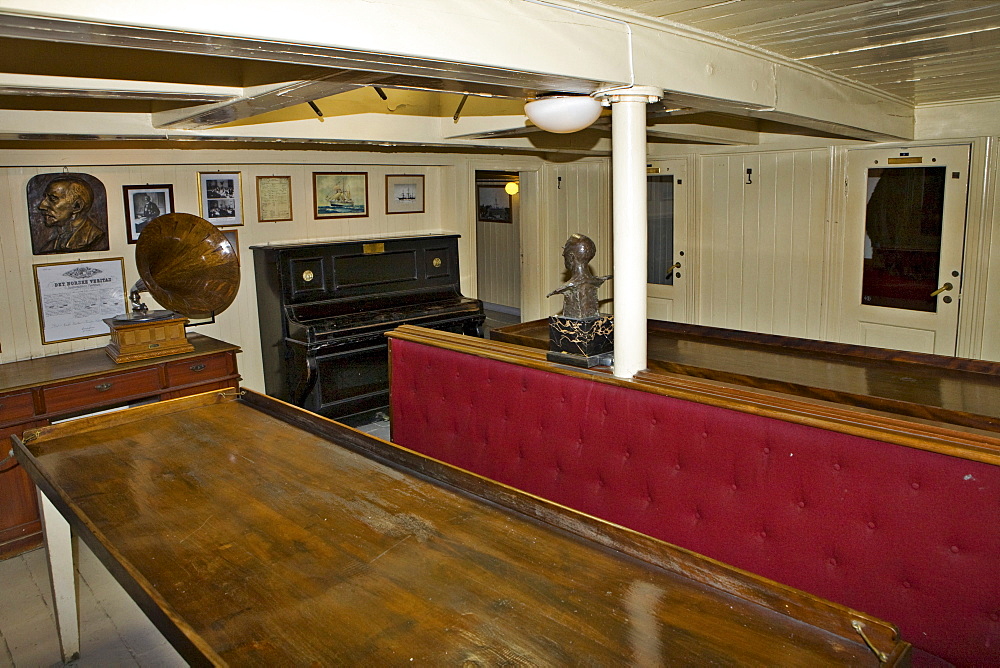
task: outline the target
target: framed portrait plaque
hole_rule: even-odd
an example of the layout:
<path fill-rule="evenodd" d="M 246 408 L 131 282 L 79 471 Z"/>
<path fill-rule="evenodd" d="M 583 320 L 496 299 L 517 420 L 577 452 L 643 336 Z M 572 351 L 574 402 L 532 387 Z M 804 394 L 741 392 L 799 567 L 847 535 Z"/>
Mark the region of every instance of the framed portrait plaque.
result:
<path fill-rule="evenodd" d="M 241 172 L 199 172 L 199 179 L 200 205 L 201 216 L 216 226 L 236 226 L 243 225 L 243 218 L 241 188 Z"/>
<path fill-rule="evenodd" d="M 124 258 L 102 260 L 34 265 L 36 294 L 42 335 L 42 342 L 46 344 L 93 337 L 109 334 L 110 330 L 103 320 L 126 313 L 126 296 L 124 282 Z"/>

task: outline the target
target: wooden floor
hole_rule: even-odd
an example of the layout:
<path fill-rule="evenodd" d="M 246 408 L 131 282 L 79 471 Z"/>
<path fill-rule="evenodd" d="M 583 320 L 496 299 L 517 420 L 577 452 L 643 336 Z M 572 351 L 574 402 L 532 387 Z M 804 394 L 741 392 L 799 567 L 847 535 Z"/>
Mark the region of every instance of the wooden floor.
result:
<path fill-rule="evenodd" d="M 81 621 L 81 659 L 67 665 L 85 667 L 135 666 L 166 667 L 187 665 L 85 545 L 81 544 L 79 556 L 80 588 L 79 597 Z M 0 659 L 0 666 L 15 666 L 19 668 L 58 666 L 62 665 L 53 610 L 45 550 L 41 548 L 0 562 Z"/>

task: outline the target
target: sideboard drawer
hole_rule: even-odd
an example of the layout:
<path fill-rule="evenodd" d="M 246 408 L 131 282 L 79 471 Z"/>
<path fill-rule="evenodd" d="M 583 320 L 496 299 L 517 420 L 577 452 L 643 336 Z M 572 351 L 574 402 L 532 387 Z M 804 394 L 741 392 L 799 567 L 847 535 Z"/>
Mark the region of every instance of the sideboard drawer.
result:
<path fill-rule="evenodd" d="M 229 353 L 216 355 L 170 363 L 166 365 L 167 386 L 172 387 L 201 382 L 205 382 L 231 374 Z"/>
<path fill-rule="evenodd" d="M 158 393 L 160 389 L 158 369 L 153 368 L 140 371 L 91 379 L 84 381 L 43 389 L 43 396 L 47 413 L 78 410 L 97 405 L 106 405 L 127 397 L 138 395 Z"/>
<path fill-rule="evenodd" d="M 0 424 L 8 423 L 33 416 L 34 410 L 32 396 L 31 392 L 22 392 L 3 396 L 0 396 Z"/>

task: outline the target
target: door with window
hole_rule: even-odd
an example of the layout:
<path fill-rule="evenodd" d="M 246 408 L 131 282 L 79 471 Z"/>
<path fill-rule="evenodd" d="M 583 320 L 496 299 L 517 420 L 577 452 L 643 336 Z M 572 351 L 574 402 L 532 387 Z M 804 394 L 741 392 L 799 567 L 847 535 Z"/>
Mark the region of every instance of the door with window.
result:
<path fill-rule="evenodd" d="M 969 146 L 935 146 L 904 149 L 862 149 L 848 151 L 847 202 L 844 289 L 845 341 L 883 348 L 950 355 L 956 352 L 967 200 L 969 157 Z"/>
<path fill-rule="evenodd" d="M 647 169 L 647 315 L 649 319 L 687 322 L 686 278 L 689 274 L 688 259 L 686 252 L 686 185 L 685 162 L 680 160 L 651 162 Z"/>

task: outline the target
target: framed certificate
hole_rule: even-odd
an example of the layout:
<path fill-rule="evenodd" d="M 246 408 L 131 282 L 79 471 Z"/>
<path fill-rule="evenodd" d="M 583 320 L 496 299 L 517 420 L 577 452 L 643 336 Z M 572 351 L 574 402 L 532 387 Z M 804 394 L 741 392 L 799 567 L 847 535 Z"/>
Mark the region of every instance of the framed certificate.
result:
<path fill-rule="evenodd" d="M 293 219 L 292 213 L 291 176 L 257 176 L 257 191 L 258 221 L 263 222 L 272 222 L 289 221 Z"/>
<path fill-rule="evenodd" d="M 126 310 L 126 296 L 124 284 L 124 258 L 115 259 L 34 265 L 35 283 L 42 338 L 44 344 L 109 335 L 110 329 L 102 320 L 124 314 Z"/>

